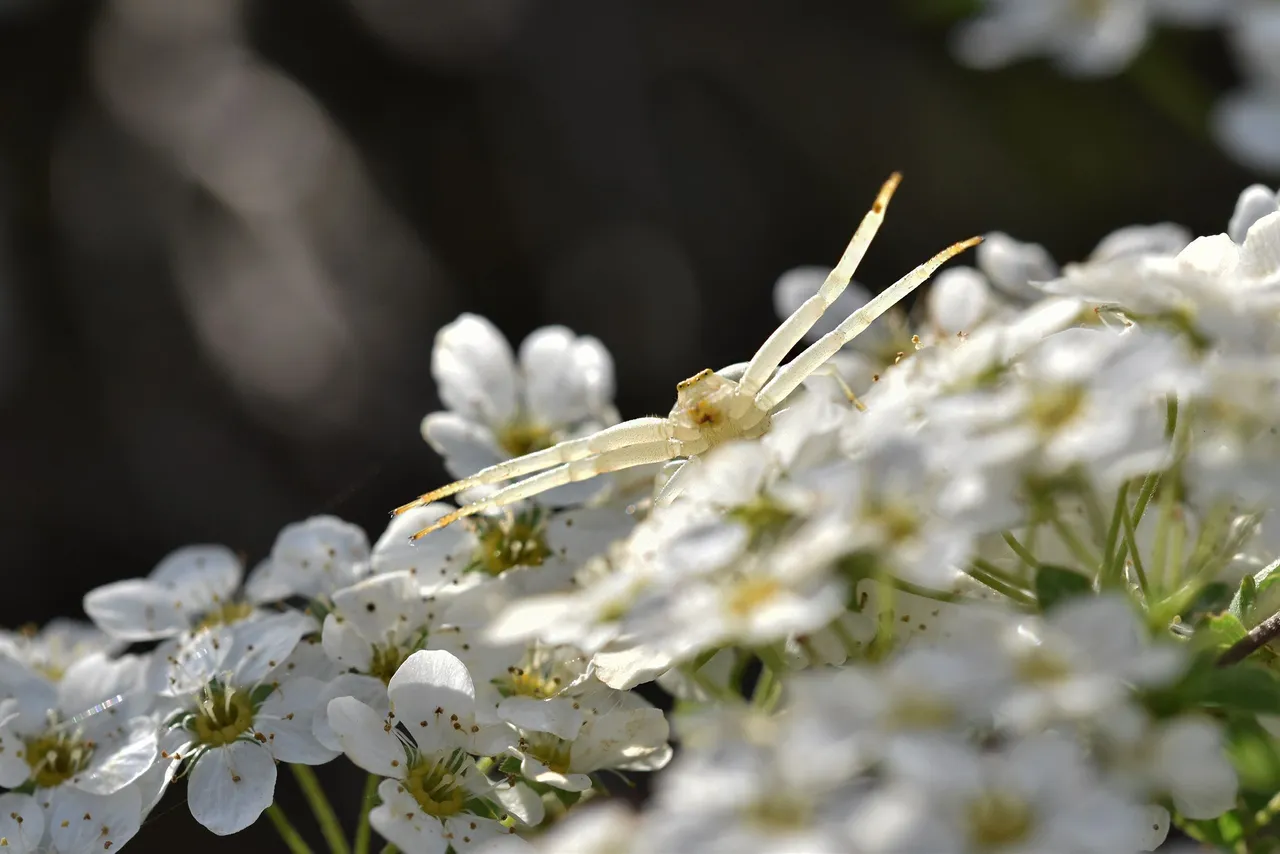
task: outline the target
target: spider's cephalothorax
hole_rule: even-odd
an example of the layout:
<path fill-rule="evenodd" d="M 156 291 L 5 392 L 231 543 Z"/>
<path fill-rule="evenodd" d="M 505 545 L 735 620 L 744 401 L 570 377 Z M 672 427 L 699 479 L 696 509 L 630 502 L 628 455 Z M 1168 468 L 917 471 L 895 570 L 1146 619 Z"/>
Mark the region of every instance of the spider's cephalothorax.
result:
<path fill-rule="evenodd" d="M 757 408 L 752 394 L 742 392 L 738 383 L 721 376 L 709 368 L 677 384 L 677 401 L 668 418 L 673 427 L 673 437 L 682 444 L 683 456 L 698 454 L 725 441 L 738 438 L 755 438 L 767 432 L 770 424 L 769 411 Z"/>
<path fill-rule="evenodd" d="M 414 535 L 416 539 L 475 513 L 506 506 L 565 484 L 632 467 L 696 456 L 727 440 L 756 438 L 769 430 L 771 414 L 804 381 L 878 317 L 930 277 L 946 261 L 982 240 L 976 237 L 952 245 L 907 274 L 800 353 L 794 360 L 780 367 L 782 361 L 847 286 L 883 220 L 884 211 L 901 178 L 896 172 L 885 182 L 870 211 L 864 217 L 844 253 L 821 287 L 774 331 L 735 378 L 707 369 L 678 384 L 676 405 L 666 418 L 638 418 L 500 463 L 424 495 L 397 509 L 397 513 L 480 486 L 498 484 L 524 477 L 475 502 L 460 507 Z"/>

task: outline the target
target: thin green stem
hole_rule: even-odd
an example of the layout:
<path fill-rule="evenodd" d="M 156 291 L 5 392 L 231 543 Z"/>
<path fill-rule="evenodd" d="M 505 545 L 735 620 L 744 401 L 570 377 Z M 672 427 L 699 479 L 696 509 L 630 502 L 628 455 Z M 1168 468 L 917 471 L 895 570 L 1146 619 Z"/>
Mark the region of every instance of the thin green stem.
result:
<path fill-rule="evenodd" d="M 1158 472 L 1149 474 L 1145 479 L 1134 509 L 1134 521 L 1135 525 L 1141 522 L 1146 509 L 1162 476 Z"/>
<path fill-rule="evenodd" d="M 1034 555 L 1009 531 L 1004 531 L 1001 536 L 1019 559 L 1029 568 L 1033 570 L 1038 569 L 1038 563 Z"/>
<path fill-rule="evenodd" d="M 917 596 L 947 603 L 954 602 L 962 598 L 959 594 L 925 587 L 899 579 L 890 577 L 885 582 L 898 590 Z"/>
<path fill-rule="evenodd" d="M 1134 521 L 1128 512 L 1123 512 L 1123 519 L 1126 541 L 1133 563 L 1134 570 L 1145 601 L 1150 601 L 1150 592 L 1147 578 L 1139 552 Z"/>
<path fill-rule="evenodd" d="M 1114 572 L 1116 561 L 1116 551 L 1124 510 L 1127 505 L 1127 498 L 1129 485 L 1126 481 L 1119 489 L 1105 543 L 1103 560 L 1099 570 L 1100 578 L 1100 587 L 1106 588 L 1110 582 L 1116 579 L 1118 574 Z"/>
<path fill-rule="evenodd" d="M 1031 594 L 1006 581 L 1001 577 L 1003 573 L 996 567 L 983 559 L 975 558 L 972 565 L 966 568 L 966 572 L 974 579 L 1013 600 L 1025 605 L 1034 605 L 1035 599 Z"/>
<path fill-rule="evenodd" d="M 371 836 L 370 813 L 378 798 L 377 792 L 378 786 L 382 778 L 375 774 L 369 774 L 366 780 L 361 802 L 358 822 L 353 845 L 354 854 L 369 854 Z"/>
<path fill-rule="evenodd" d="M 350 849 L 336 815 L 316 776 L 308 765 L 290 764 L 290 768 L 301 788 L 332 854 L 350 854 Z"/>
<path fill-rule="evenodd" d="M 292 854 L 313 854 L 312 850 L 277 804 L 273 803 L 267 808 L 266 813 L 282 840 Z"/>
<path fill-rule="evenodd" d="M 752 695 L 752 704 L 756 707 L 763 710 L 768 704 L 768 698 L 773 691 L 776 683 L 776 675 L 772 667 L 763 663 Z"/>

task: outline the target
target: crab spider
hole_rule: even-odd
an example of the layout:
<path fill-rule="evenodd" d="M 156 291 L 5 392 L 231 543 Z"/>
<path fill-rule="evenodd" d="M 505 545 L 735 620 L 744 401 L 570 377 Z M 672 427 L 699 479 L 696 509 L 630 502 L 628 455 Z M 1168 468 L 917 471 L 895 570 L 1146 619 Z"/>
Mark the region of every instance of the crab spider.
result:
<path fill-rule="evenodd" d="M 954 244 L 912 270 L 780 368 L 783 359 L 845 289 L 883 221 L 885 210 L 902 177 L 895 172 L 883 185 L 870 211 L 865 215 L 839 261 L 818 290 L 774 331 L 745 366 L 716 372 L 708 368 L 677 384 L 677 402 L 667 417 L 641 417 L 495 465 L 423 495 L 393 511 L 397 514 L 481 485 L 494 485 L 525 476 L 478 501 L 461 506 L 412 536 L 414 540 L 478 512 L 509 505 L 563 485 L 618 470 L 696 456 L 730 439 L 758 437 L 769 430 L 771 413 L 808 377 L 820 369 L 837 351 L 927 279 L 946 261 L 982 241 L 978 236 Z"/>

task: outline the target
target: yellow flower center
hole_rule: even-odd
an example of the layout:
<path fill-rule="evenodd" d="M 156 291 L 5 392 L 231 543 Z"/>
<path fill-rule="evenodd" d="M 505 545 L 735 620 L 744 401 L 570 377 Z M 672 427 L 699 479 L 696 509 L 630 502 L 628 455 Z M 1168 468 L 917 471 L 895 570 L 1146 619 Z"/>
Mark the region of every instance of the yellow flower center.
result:
<path fill-rule="evenodd" d="M 521 667 L 511 666 L 505 676 L 495 681 L 503 696 L 520 696 L 543 700 L 556 696 L 563 687 L 563 680 L 537 667 Z"/>
<path fill-rule="evenodd" d="M 459 785 L 458 778 L 442 763 L 418 759 L 409 770 L 407 776 L 402 782 L 403 787 L 427 814 L 440 818 L 452 816 L 462 811 L 467 797 L 465 789 Z"/>
<path fill-rule="evenodd" d="M 64 782 L 87 767 L 95 746 L 93 742 L 80 740 L 66 733 L 49 732 L 26 742 L 25 750 L 26 759 L 31 769 L 31 780 L 40 788 L 52 788 Z"/>
<path fill-rule="evenodd" d="M 490 519 L 478 519 L 475 524 L 478 542 L 472 558 L 471 566 L 494 576 L 516 566 L 540 566 L 552 553 L 545 541 L 541 512 L 533 511 L 512 518 Z"/>
<path fill-rule="evenodd" d="M 369 675 L 376 677 L 388 684 L 400 666 L 409 655 L 411 650 L 402 649 L 395 645 L 374 645 L 372 659 L 369 669 Z"/>
<path fill-rule="evenodd" d="M 741 617 L 747 616 L 776 597 L 783 589 L 782 584 L 771 578 L 747 579 L 736 586 L 729 597 L 728 606 L 731 613 Z"/>
<path fill-rule="evenodd" d="M 247 618 L 252 615 L 254 608 L 250 602 L 233 600 L 216 603 L 213 609 L 205 613 L 196 627 L 196 631 L 203 629 L 233 624 Z"/>
<path fill-rule="evenodd" d="M 759 495 L 746 504 L 733 508 L 727 513 L 728 517 L 742 524 L 748 529 L 749 535 L 748 546 L 753 549 L 763 544 L 773 541 L 795 517 L 793 513 L 767 496 Z"/>
<path fill-rule="evenodd" d="M 555 444 L 551 429 L 523 418 L 517 418 L 508 424 L 499 431 L 497 437 L 499 445 L 512 457 L 518 457 L 536 451 L 545 449 Z"/>
<path fill-rule="evenodd" d="M 1026 415 L 1034 426 L 1043 434 L 1050 434 L 1058 431 L 1070 423 L 1083 407 L 1085 399 L 1085 392 L 1083 388 L 1074 385 L 1039 390 L 1034 393 L 1027 407 Z"/>
<path fill-rule="evenodd" d="M 535 735 L 521 741 L 521 747 L 526 753 L 539 761 L 550 770 L 559 774 L 568 774 L 571 764 L 572 742 L 566 741 L 556 736 L 544 733 Z"/>
<path fill-rule="evenodd" d="M 1015 794 L 991 790 L 969 804 L 967 813 L 968 837 L 976 849 L 989 850 L 1026 841 L 1033 827 L 1034 817 L 1029 805 Z"/>
<path fill-rule="evenodd" d="M 246 692 L 214 687 L 210 690 L 196 713 L 193 725 L 195 735 L 202 743 L 214 746 L 222 746 L 232 743 L 251 729 L 253 721 L 253 708 L 250 696 Z"/>
<path fill-rule="evenodd" d="M 1035 647 L 1020 657 L 1016 666 L 1016 674 L 1022 680 L 1033 683 L 1048 683 L 1062 680 L 1073 672 L 1070 662 L 1062 657 L 1046 650 L 1042 647 Z"/>

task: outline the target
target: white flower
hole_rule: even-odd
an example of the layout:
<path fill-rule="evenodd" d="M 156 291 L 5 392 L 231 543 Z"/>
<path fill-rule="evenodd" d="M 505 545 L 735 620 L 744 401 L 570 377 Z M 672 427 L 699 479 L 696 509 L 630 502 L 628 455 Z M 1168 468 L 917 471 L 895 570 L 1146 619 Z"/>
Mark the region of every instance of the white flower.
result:
<path fill-rule="evenodd" d="M 181 702 L 184 708 L 169 719 L 183 736 L 167 758 L 184 763 L 183 772 L 188 775 L 188 799 L 192 817 L 217 835 L 233 834 L 253 824 L 274 798 L 277 761 L 311 765 L 327 762 L 339 753 L 320 744 L 312 734 L 314 709 L 323 682 L 304 675 L 277 681 L 269 676 L 293 651 L 303 634 L 314 629 L 313 621 L 294 613 L 283 613 L 201 632 L 185 643 L 172 660 L 167 693 Z"/>
<path fill-rule="evenodd" d="M 143 641 L 175 637 L 203 622 L 211 624 L 235 622 L 253 613 L 253 606 L 237 596 L 243 572 L 241 562 L 231 550 L 221 545 L 185 546 L 167 555 L 147 577 L 114 582 L 95 589 L 84 597 L 84 610 L 99 628 L 116 638 L 127 641 Z"/>
<path fill-rule="evenodd" d="M 464 665 L 447 651 L 418 651 L 409 657 L 392 678 L 388 688 L 392 711 L 385 716 L 353 697 L 338 697 L 328 703 L 329 722 L 349 758 L 366 771 L 390 778 L 378 786 L 382 804 L 371 812 L 371 823 L 383 836 L 411 854 L 442 854 L 450 844 L 460 849 L 512 831 L 501 822 L 469 812 L 467 803 L 474 798 L 492 802 L 501 812 L 499 791 L 480 773 L 468 752 L 475 751 L 488 756 L 512 743 L 506 732 L 476 726 L 474 685 Z"/>
<path fill-rule="evenodd" d="M 1169 643 L 1151 643 L 1144 638 L 1144 629 L 1129 603 L 1119 595 L 1071 598 L 1042 619 L 1027 618 L 1005 633 L 1004 646 L 1014 662 L 1019 686 L 1000 704 L 999 717 L 1019 727 L 1037 727 L 1056 719 L 1081 719 L 1114 706 L 1124 698 L 1132 686 L 1155 686 L 1168 683 L 1182 672 L 1186 662 L 1181 650 Z"/>
<path fill-rule="evenodd" d="M 1159 828 L 1153 830 L 1148 808 L 1128 800 L 1120 789 L 1099 778 L 1090 767 L 1080 746 L 1055 735 L 1036 735 L 995 752 L 983 753 L 957 745 L 944 745 L 932 740 L 898 744 L 888 767 L 890 783 L 869 796 L 853 815 L 849 825 L 855 849 L 873 854 L 912 854 L 926 850 L 938 854 L 979 854 L 984 851 L 1005 854 L 1119 854 L 1151 849 L 1163 839 Z"/>
<path fill-rule="evenodd" d="M 93 795 L 112 795 L 130 784 L 150 768 L 157 754 L 157 728 L 147 713 L 150 699 L 142 689 L 143 661 L 131 656 L 111 661 L 99 652 L 76 661 L 56 685 L 14 663 L 0 662 L 0 776 L 0 786 L 11 788 L 30 785 L 39 793 L 68 787 Z"/>
<path fill-rule="evenodd" d="M 1261 184 L 1254 184 L 1242 191 L 1238 199 L 1228 226 L 1228 235 L 1236 244 L 1243 244 L 1252 225 L 1264 217 L 1280 210 L 1280 194 Z"/>
<path fill-rule="evenodd" d="M 955 50 L 962 63 L 987 70 L 1037 55 L 1048 56 L 1065 73 L 1078 76 L 1104 76 L 1118 73 L 1139 53 L 1147 38 L 1153 22 L 1160 19 L 1187 25 L 1214 23 L 1230 5 L 1219 0 L 1005 0 L 986 0 L 986 10 L 975 20 L 964 24 L 956 34 Z"/>
<path fill-rule="evenodd" d="M 251 600 L 258 603 L 276 602 L 291 597 L 320 598 L 357 581 L 368 572 L 370 552 L 367 536 L 360 527 L 332 516 L 316 516 L 287 526 L 279 533 L 268 558 L 255 567 L 246 583 L 246 593 Z"/>
<path fill-rule="evenodd" d="M 95 652 L 111 655 L 121 651 L 127 643 L 112 637 L 92 625 L 69 619 L 55 619 L 38 629 L 33 628 L 12 632 L 0 630 L 0 657 L 8 657 L 37 672 L 53 682 L 58 682 L 74 663 Z"/>
<path fill-rule="evenodd" d="M 55 854 L 85 854 L 125 844 L 137 831 L 143 815 L 138 781 L 151 769 L 157 758 L 157 726 L 146 712 L 151 700 L 142 689 L 143 663 L 132 655 L 114 661 L 94 652 L 73 662 L 56 684 L 12 661 L 0 662 L 0 787 L 17 788 L 27 794 L 11 793 L 0 796 L 0 849 Z"/>
<path fill-rule="evenodd" d="M 465 477 L 489 465 L 547 447 L 578 435 L 586 435 L 619 420 L 612 406 L 614 365 L 608 352 L 596 338 L 577 336 L 562 326 L 545 327 L 533 332 L 521 345 L 518 366 L 507 339 L 486 319 L 475 314 L 464 314 L 437 332 L 431 366 L 441 400 L 449 411 L 427 414 L 422 423 L 422 435 L 443 458 L 447 470 L 456 477 Z M 540 495 L 539 501 L 550 506 L 564 506 L 579 503 L 604 485 L 600 482 L 567 485 Z"/>
<path fill-rule="evenodd" d="M 1280 61 L 1275 60 L 1280 42 L 1280 14 L 1274 4 L 1260 0 L 1240 0 L 1234 4 L 1228 36 L 1246 81 L 1245 86 L 1224 96 L 1215 107 L 1211 121 L 1215 135 L 1226 151 L 1245 165 L 1259 170 L 1274 171 L 1280 167 L 1280 144 L 1277 132 L 1280 127 Z"/>
<path fill-rule="evenodd" d="M 520 734 L 518 745 L 511 752 L 521 760 L 521 774 L 527 779 L 569 791 L 585 791 L 593 785 L 589 775 L 602 770 L 654 771 L 664 767 L 673 755 L 668 743 L 669 725 L 663 713 L 636 694 L 611 689 L 594 682 L 595 688 L 572 693 L 568 696 L 537 699 L 530 697 L 509 697 L 498 708 L 499 716 L 515 726 Z"/>
<path fill-rule="evenodd" d="M 138 833 L 141 822 L 141 805 L 137 788 L 130 786 L 110 795 L 93 795 L 67 788 L 60 788 L 50 793 L 38 793 L 34 796 L 11 792 L 0 795 L 0 849 L 17 854 L 97 854 L 104 851 L 117 851 Z"/>

